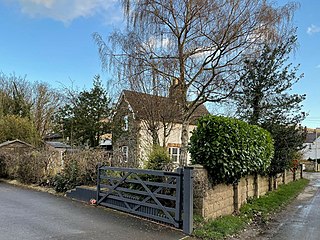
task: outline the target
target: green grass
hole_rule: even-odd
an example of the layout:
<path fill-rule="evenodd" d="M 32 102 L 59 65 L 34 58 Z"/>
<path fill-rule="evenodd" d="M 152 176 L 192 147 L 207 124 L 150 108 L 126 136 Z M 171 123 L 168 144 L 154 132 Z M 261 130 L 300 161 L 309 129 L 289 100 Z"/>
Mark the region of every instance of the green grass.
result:
<path fill-rule="evenodd" d="M 273 213 L 279 210 L 292 201 L 308 184 L 310 180 L 304 179 L 303 179 L 290 183 L 286 185 L 282 185 L 275 191 L 268 193 L 268 194 L 257 199 L 252 199 L 240 209 L 239 215 L 233 215 L 221 217 L 214 220 L 210 220 L 206 221 L 200 217 L 195 217 L 195 229 L 193 233 L 195 237 L 202 239 L 221 239 L 225 237 L 236 233 L 243 229 L 251 222 L 256 218 L 259 217 L 259 219 L 263 221 L 267 220 L 270 213 Z"/>
<path fill-rule="evenodd" d="M 196 227 L 193 233 L 197 238 L 204 239 L 220 239 L 232 234 L 242 229 L 248 224 L 249 220 L 249 218 L 243 215 L 236 216 L 232 215 L 228 216 L 224 216 L 214 220 L 205 221 L 201 218 L 197 217 L 195 220 L 195 223 Z"/>

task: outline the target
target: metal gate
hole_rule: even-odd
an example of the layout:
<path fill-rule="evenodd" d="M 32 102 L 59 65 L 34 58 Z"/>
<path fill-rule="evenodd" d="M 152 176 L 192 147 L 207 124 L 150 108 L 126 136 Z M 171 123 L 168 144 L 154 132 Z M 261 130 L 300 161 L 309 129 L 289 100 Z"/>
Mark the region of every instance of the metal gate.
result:
<path fill-rule="evenodd" d="M 182 228 L 185 233 L 190 234 L 192 231 L 193 208 L 192 175 L 192 168 L 178 168 L 176 172 L 172 172 L 126 168 L 122 168 L 102 166 L 98 166 L 97 197 L 97 205 L 101 205 L 130 213 L 166 223 L 178 228 Z"/>

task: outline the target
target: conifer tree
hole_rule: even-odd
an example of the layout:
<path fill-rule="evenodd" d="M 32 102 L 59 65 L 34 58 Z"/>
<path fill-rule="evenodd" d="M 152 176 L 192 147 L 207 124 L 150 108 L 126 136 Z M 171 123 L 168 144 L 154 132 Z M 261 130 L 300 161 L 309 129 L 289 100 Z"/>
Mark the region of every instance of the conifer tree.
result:
<path fill-rule="evenodd" d="M 302 144 L 304 140 L 304 133 L 298 124 L 304 119 L 305 115 L 301 110 L 302 102 L 305 98 L 305 95 L 293 94 L 291 92 L 293 85 L 299 81 L 303 75 L 297 75 L 299 66 L 292 67 L 292 64 L 287 64 L 288 58 L 296 43 L 296 36 L 292 36 L 284 42 L 275 47 L 270 47 L 270 45 L 265 45 L 261 55 L 253 59 L 246 59 L 244 67 L 245 73 L 241 78 L 240 85 L 234 97 L 236 103 L 238 116 L 251 124 L 259 125 L 267 130 L 271 133 L 274 140 L 275 148 L 275 154 L 271 164 L 270 174 L 273 175 L 281 172 L 289 167 L 292 160 L 298 150 L 302 148 Z"/>

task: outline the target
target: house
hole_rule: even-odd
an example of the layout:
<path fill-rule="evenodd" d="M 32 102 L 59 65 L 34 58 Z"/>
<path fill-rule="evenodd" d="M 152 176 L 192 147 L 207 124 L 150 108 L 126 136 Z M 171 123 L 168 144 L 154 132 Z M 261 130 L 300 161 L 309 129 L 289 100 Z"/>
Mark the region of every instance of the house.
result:
<path fill-rule="evenodd" d="M 49 141 L 62 142 L 63 140 L 63 136 L 59 133 L 50 133 L 46 135 L 43 138 L 44 141 Z"/>
<path fill-rule="evenodd" d="M 61 142 L 55 141 L 46 141 L 45 144 L 45 149 L 52 153 L 50 159 L 51 164 L 55 170 L 55 171 L 59 172 L 63 167 L 64 164 L 63 157 L 65 153 L 73 151 L 71 146 Z"/>
<path fill-rule="evenodd" d="M 17 154 L 24 153 L 34 150 L 34 148 L 32 145 L 18 139 L 14 139 L 16 140 L 8 141 L 4 142 L 0 144 L 0 153 L 14 154 L 17 153 Z"/>
<path fill-rule="evenodd" d="M 312 132 L 308 131 L 306 134 L 306 138 L 304 144 L 303 143 L 304 148 L 302 149 L 303 159 L 306 160 L 312 160 L 319 159 L 320 157 L 320 132 L 313 130 Z"/>
<path fill-rule="evenodd" d="M 152 95 L 134 91 L 124 90 L 121 95 L 118 101 L 116 113 L 114 117 L 114 122 L 118 124 L 112 135 L 114 160 L 126 166 L 135 167 L 141 167 L 147 159 L 148 154 L 150 151 L 152 144 L 156 143 L 167 148 L 170 156 L 177 164 L 180 156 L 181 138 L 182 116 L 181 111 L 173 97 L 171 90 L 169 97 L 165 97 Z M 200 117 L 209 113 L 204 105 L 200 105 L 193 113 L 190 118 L 189 133 L 196 127 L 196 120 Z M 190 161 L 190 156 L 187 160 Z"/>
<path fill-rule="evenodd" d="M 107 151 L 112 151 L 112 134 L 108 133 L 109 134 L 102 134 L 104 135 L 100 136 L 99 147 L 106 150 Z"/>

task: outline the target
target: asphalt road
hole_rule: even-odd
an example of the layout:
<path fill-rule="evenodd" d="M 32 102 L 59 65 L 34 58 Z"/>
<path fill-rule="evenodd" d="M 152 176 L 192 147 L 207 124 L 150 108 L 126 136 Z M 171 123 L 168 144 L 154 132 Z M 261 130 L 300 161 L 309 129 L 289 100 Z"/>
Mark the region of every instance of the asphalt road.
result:
<path fill-rule="evenodd" d="M 255 237 L 249 239 L 261 240 L 265 240 L 269 239 L 276 240 L 320 240 L 320 173 L 304 173 L 304 177 L 311 179 L 309 186 L 299 195 L 295 201 L 291 204 L 281 213 L 273 220 L 267 225 L 269 227 L 264 232 Z"/>
<path fill-rule="evenodd" d="M 309 186 L 305 190 L 302 194 L 300 194 L 294 204 L 289 207 L 288 215 L 283 218 L 281 222 L 279 222 L 279 226 L 275 232 L 272 235 L 271 239 L 278 240 L 294 239 L 305 240 L 320 240 L 320 173 L 308 173 L 304 175 L 306 175 L 311 181 Z"/>
<path fill-rule="evenodd" d="M 65 239 L 72 240 L 87 240 L 91 239 L 116 240 L 127 239 L 138 240 L 158 240 L 175 240 L 183 238 L 184 234 L 179 231 L 125 214 L 101 207 L 97 207 L 91 206 L 64 198 L 45 193 L 17 187 L 0 182 L 0 240 L 61 240 Z"/>

